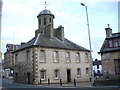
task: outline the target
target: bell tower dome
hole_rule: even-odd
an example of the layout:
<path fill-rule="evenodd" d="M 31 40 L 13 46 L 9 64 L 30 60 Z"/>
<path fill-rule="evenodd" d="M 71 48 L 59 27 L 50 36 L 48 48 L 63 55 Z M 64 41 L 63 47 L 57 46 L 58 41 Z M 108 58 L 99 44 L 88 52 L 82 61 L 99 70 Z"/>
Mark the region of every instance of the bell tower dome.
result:
<path fill-rule="evenodd" d="M 39 33 L 43 33 L 44 35 L 45 31 L 45 29 L 49 26 L 52 30 L 54 26 L 54 21 L 53 20 L 55 17 L 52 13 L 51 11 L 46 9 L 46 7 L 45 5 L 45 10 L 42 10 L 37 17 L 38 19 L 38 30 L 35 31 L 35 35 L 37 35 Z M 46 5 L 46 1 L 45 4 Z"/>
<path fill-rule="evenodd" d="M 37 17 L 38 19 L 38 28 L 41 29 L 46 26 L 50 24 L 52 24 L 53 27 L 53 22 L 54 16 L 50 10 L 44 9 L 46 10 L 42 10 Z"/>

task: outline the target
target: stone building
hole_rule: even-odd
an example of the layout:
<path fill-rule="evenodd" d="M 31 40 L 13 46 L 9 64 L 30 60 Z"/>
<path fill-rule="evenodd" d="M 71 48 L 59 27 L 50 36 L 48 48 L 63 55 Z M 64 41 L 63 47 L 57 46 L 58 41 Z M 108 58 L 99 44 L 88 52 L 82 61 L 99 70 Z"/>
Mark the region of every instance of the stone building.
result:
<path fill-rule="evenodd" d="M 14 52 L 14 62 L 15 60 L 14 67 L 14 82 L 23 83 L 34 84 L 47 83 L 49 78 L 51 84 L 52 83 L 59 83 L 61 78 L 63 83 L 72 82 L 76 79 L 76 82 L 89 81 L 90 81 L 91 76 L 90 51 L 85 48 L 80 46 L 69 40 L 64 37 L 64 28 L 63 26 L 59 26 L 59 27 L 55 29 L 54 26 L 54 21 L 53 21 L 55 17 L 52 13 L 52 12 L 46 9 L 44 10 L 42 10 L 37 17 L 38 19 L 38 28 L 35 32 L 35 37 L 34 37 L 29 41 L 26 43 L 22 45 L 16 50 Z"/>
<path fill-rule="evenodd" d="M 13 49 L 16 50 L 19 46 L 20 45 L 7 44 L 6 47 L 6 52 L 4 54 L 4 60 L 3 64 L 2 62 L 4 71 L 3 76 L 6 78 L 12 78 L 13 76 L 14 63 L 13 56 L 12 51 L 13 53 Z M 13 46 L 14 46 L 14 47 L 13 48 Z"/>
<path fill-rule="evenodd" d="M 108 73 L 116 75 L 120 75 L 120 32 L 116 33 L 112 33 L 112 29 L 109 27 L 104 29 L 106 30 L 106 37 L 99 53 L 101 56 L 102 63 L 102 67 L 103 73 Z"/>
<path fill-rule="evenodd" d="M 93 61 L 93 64 L 94 76 L 102 76 L 102 65 L 101 60 L 95 59 L 95 61 Z"/>

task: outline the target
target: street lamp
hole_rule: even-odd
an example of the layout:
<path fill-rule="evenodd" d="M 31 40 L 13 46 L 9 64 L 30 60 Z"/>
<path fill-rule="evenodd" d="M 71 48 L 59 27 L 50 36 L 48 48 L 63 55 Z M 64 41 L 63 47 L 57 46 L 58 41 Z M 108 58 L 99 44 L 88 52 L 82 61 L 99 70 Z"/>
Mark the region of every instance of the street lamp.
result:
<path fill-rule="evenodd" d="M 90 33 L 89 22 L 88 15 L 87 6 L 85 4 L 81 3 L 82 6 L 85 6 L 86 10 L 87 23 L 88 29 L 89 42 L 90 52 L 90 58 L 92 62 L 92 68 L 91 66 L 92 70 L 92 82 L 94 86 L 94 78 L 93 65 L 92 54 L 91 41 Z"/>

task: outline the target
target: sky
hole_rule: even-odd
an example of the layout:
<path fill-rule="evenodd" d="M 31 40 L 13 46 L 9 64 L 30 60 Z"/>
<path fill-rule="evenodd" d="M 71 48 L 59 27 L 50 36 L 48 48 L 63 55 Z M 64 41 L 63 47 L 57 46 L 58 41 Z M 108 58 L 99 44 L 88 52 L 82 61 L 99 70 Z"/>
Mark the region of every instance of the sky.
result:
<path fill-rule="evenodd" d="M 97 53 L 99 52 L 104 40 L 106 36 L 105 32 L 105 28 L 109 27 L 106 25 L 109 24 L 110 24 L 110 28 L 112 28 L 112 32 L 115 33 L 119 32 L 118 31 L 118 0 L 70 0 L 46 0 L 47 4 L 47 9 L 51 11 L 55 16 L 54 21 L 54 28 L 56 28 L 60 25 L 62 25 L 64 27 L 65 37 L 66 38 L 76 43 L 77 44 L 86 48 L 89 49 L 89 43 L 88 34 L 87 21 L 85 7 L 81 6 L 80 3 L 84 3 L 87 6 L 88 10 L 89 24 L 90 28 L 92 51 L 92 56 L 93 60 L 96 59 L 101 59 L 99 54 Z M 9 43 L 19 44 L 22 42 L 27 42 L 32 39 L 35 35 L 35 30 L 39 29 L 38 28 L 38 21 L 37 16 L 41 11 L 45 9 L 45 8 L 44 4 L 45 0 L 4 0 L 3 2 L 2 15 L 2 37 L 1 35 L 2 43 L 2 49 L 1 49 L 3 56 L 6 51 L 6 44 Z"/>

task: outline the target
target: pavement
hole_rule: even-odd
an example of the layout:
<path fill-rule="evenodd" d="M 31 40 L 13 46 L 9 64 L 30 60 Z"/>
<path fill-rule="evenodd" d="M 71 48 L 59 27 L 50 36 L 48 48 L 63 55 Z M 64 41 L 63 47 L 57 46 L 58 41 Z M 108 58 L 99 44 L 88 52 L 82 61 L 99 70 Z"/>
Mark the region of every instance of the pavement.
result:
<path fill-rule="evenodd" d="M 63 85 L 57 84 L 49 84 L 51 85 L 46 84 L 38 85 L 41 86 L 55 88 L 119 88 L 119 90 L 120 90 L 120 86 L 93 86 L 92 82 L 82 82 L 80 83 L 76 83 L 76 86 L 74 86 L 74 83 L 62 84 Z"/>

